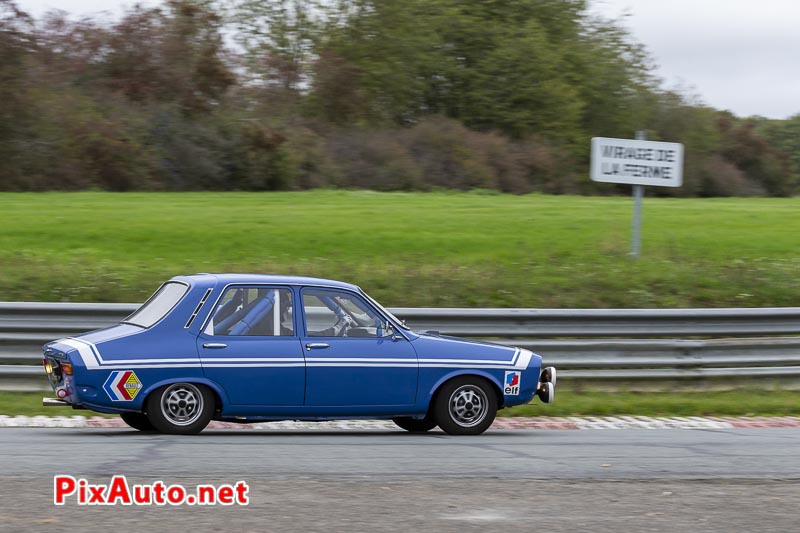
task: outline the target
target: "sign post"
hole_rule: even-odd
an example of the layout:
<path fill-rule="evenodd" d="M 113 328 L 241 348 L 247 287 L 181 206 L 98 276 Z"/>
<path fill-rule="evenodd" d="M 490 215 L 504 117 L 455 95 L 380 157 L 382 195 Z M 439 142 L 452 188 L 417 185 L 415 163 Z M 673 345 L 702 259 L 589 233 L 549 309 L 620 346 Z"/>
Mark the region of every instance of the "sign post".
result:
<path fill-rule="evenodd" d="M 631 251 L 631 255 L 635 258 L 640 257 L 641 247 L 641 227 L 642 207 L 644 192 L 644 186 L 639 184 L 633 184 L 634 206 Z M 636 131 L 636 140 L 642 141 L 646 140 L 646 131 Z"/>
<path fill-rule="evenodd" d="M 645 185 L 658 186 L 679 187 L 682 183 L 683 161 L 683 144 L 646 141 L 646 132 L 640 130 L 636 135 L 636 140 L 604 138 L 592 138 L 591 167 L 590 176 L 592 180 L 597 182 L 620 183 L 633 185 L 634 206 L 631 251 L 631 255 L 636 258 L 641 254 L 641 235 L 642 203 Z"/>

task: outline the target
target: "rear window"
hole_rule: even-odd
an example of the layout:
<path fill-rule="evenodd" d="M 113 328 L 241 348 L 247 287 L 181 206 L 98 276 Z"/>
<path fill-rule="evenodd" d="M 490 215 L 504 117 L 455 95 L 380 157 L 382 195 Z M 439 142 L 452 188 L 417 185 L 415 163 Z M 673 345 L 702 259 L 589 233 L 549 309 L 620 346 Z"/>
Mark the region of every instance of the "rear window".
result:
<path fill-rule="evenodd" d="M 183 283 L 173 282 L 167 282 L 159 288 L 153 296 L 135 312 L 122 322 L 144 327 L 142 328 L 149 328 L 163 318 L 182 298 L 187 292 L 189 287 Z"/>

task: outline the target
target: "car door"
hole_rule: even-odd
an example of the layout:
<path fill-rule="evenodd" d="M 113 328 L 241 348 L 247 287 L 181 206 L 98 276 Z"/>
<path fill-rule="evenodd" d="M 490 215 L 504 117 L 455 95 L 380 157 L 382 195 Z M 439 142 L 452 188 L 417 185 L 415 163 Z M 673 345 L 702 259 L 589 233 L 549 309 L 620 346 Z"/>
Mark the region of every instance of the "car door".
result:
<path fill-rule="evenodd" d="M 303 351 L 297 335 L 292 311 L 293 293 L 289 288 L 261 285 L 235 285 L 226 288 L 197 340 L 199 354 L 204 374 L 224 388 L 233 405 L 302 406 L 304 401 L 305 373 Z"/>
<path fill-rule="evenodd" d="M 382 406 L 411 405 L 416 402 L 418 367 L 416 352 L 408 340 L 387 330 L 385 319 L 360 296 L 350 291 L 304 287 L 301 292 L 304 334 L 301 340 L 306 359 L 306 406 Z"/>

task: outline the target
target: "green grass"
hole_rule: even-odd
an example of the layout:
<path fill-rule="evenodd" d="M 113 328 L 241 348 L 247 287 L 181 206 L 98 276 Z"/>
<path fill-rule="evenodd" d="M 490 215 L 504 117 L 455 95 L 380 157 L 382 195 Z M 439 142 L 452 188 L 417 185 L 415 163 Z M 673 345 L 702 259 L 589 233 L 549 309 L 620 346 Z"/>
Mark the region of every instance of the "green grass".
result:
<path fill-rule="evenodd" d="M 800 299 L 800 199 L 644 199 L 643 257 L 636 262 L 629 257 L 631 199 L 619 197 L 517 196 L 482 193 L 380 193 L 361 191 L 317 191 L 284 193 L 0 193 L 0 300 L 142 302 L 162 281 L 174 275 L 199 272 L 241 271 L 311 275 L 353 281 L 388 306 L 545 307 L 632 307 L 797 306 Z M 504 411 L 503 415 L 689 415 L 800 414 L 798 392 L 776 391 L 758 397 L 747 391 L 690 393 L 575 392 L 559 390 L 555 405 L 536 404 Z M 83 414 L 88 412 L 39 406 L 42 394 L 0 392 L 0 414 Z"/>
<path fill-rule="evenodd" d="M 312 275 L 354 281 L 388 306 L 576 307 L 795 306 L 800 300 L 800 199 L 644 199 L 643 258 L 635 262 L 628 257 L 632 200 L 621 197 L 516 196 L 482 193 L 379 193 L 363 191 L 317 191 L 277 193 L 0 193 L 0 299 L 14 301 L 142 301 L 164 280 L 174 275 L 208 271 L 242 271 Z"/>
<path fill-rule="evenodd" d="M 800 391 L 794 391 L 778 389 L 767 391 L 757 395 L 751 390 L 742 390 L 674 393 L 668 392 L 611 392 L 558 390 L 554 404 L 544 405 L 539 402 L 500 411 L 500 416 L 596 416 L 619 415 L 660 416 L 783 416 L 800 415 Z M 41 407 L 41 397 L 53 395 L 46 392 L 0 392 L 0 413 L 5 415 L 94 416 L 100 414 L 85 410 L 75 410 L 65 407 Z"/>

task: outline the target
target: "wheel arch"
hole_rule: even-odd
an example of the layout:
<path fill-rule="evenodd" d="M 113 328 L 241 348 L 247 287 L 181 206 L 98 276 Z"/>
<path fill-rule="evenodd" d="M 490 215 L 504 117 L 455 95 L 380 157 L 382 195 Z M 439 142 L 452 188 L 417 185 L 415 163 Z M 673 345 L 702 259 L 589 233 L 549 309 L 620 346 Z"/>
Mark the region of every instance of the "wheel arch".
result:
<path fill-rule="evenodd" d="M 440 378 L 430 389 L 428 395 L 428 404 L 427 409 L 429 410 L 434 403 L 437 395 L 444 385 L 455 378 L 466 376 L 473 376 L 481 378 L 489 383 L 496 396 L 497 400 L 498 409 L 504 407 L 504 398 L 501 385 L 498 379 L 491 374 L 485 371 L 477 369 L 459 369 L 459 370 L 448 373 Z"/>
<path fill-rule="evenodd" d="M 170 378 L 158 381 L 150 385 L 142 391 L 143 397 L 142 412 L 145 412 L 147 408 L 147 401 L 149 397 L 154 391 L 163 386 L 178 383 L 189 383 L 197 385 L 203 385 L 209 388 L 214 395 L 216 403 L 215 411 L 221 411 L 224 405 L 228 404 L 228 397 L 224 390 L 220 385 L 213 381 L 203 377 L 188 377 L 186 378 Z"/>

